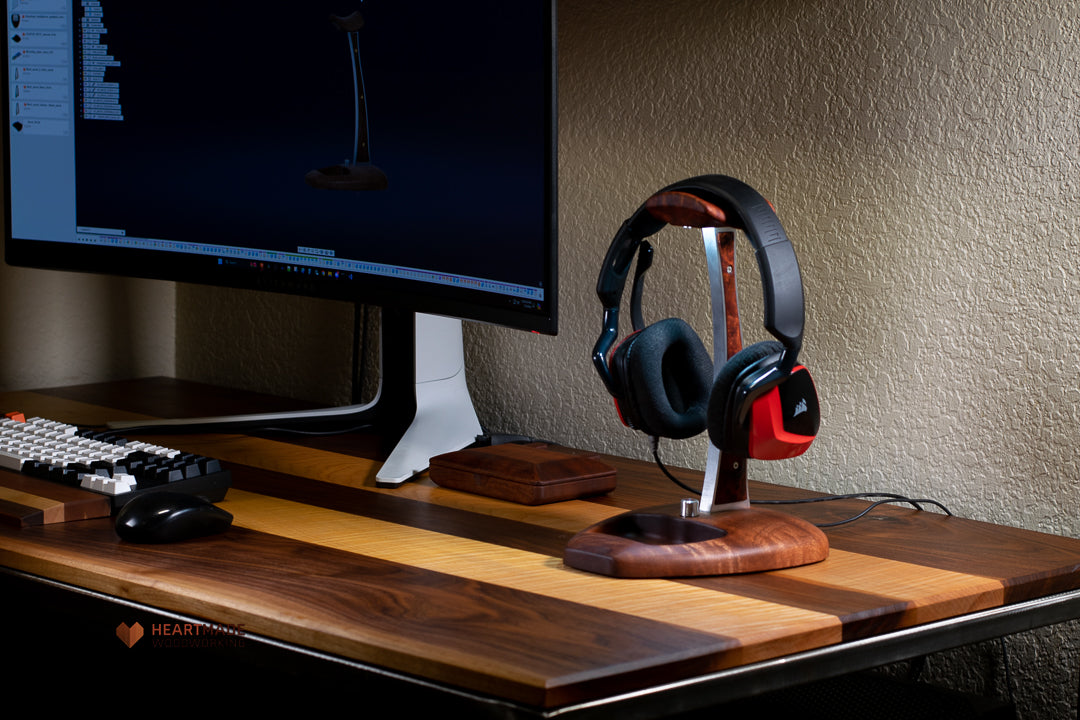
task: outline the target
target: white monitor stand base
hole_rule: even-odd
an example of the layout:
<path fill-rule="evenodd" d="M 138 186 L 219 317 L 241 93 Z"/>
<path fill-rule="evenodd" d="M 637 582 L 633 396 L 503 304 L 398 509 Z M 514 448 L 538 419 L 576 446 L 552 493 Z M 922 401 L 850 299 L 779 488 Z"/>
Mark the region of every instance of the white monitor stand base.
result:
<path fill-rule="evenodd" d="M 466 383 L 461 320 L 422 314 L 415 314 L 415 388 L 416 410 L 411 424 L 377 474 L 377 485 L 381 487 L 397 486 L 426 470 L 432 457 L 461 449 L 473 443 L 482 432 Z"/>
<path fill-rule="evenodd" d="M 461 320 L 412 312 L 383 318 L 382 339 L 391 346 L 382 348 L 380 388 L 376 399 L 366 404 L 307 410 L 196 418 L 152 419 L 106 423 L 110 429 L 134 432 L 235 432 L 247 429 L 304 428 L 313 426 L 348 429 L 363 425 L 385 432 L 389 441 L 412 420 L 376 476 L 377 485 L 384 487 L 398 486 L 426 470 L 432 457 L 461 449 L 473 443 L 482 432 L 466 383 Z"/>

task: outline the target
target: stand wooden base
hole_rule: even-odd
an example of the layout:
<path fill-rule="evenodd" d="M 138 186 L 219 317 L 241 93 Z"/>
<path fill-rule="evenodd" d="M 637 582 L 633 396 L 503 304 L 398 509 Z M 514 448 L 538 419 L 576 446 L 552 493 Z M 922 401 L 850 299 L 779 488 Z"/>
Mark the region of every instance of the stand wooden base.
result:
<path fill-rule="evenodd" d="M 622 514 L 581 531 L 569 541 L 564 556 L 564 564 L 581 570 L 621 578 L 649 578 L 718 575 L 756 572 L 804 565 L 824 560 L 828 554 L 828 540 L 821 530 L 804 520 L 771 510 L 751 508 L 722 511 L 683 518 L 679 506 L 664 506 L 658 508 Z"/>

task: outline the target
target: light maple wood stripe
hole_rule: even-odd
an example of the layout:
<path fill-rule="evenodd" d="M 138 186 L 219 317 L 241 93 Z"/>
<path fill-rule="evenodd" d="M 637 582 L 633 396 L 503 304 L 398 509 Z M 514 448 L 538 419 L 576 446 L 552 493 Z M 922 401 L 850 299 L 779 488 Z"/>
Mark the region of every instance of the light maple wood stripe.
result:
<path fill-rule="evenodd" d="M 840 622 L 831 615 L 662 580 L 618 580 L 565 568 L 559 558 L 518 550 L 233 490 L 222 506 L 235 515 L 234 525 L 415 567 L 677 625 L 719 635 L 736 637 L 748 645 L 768 642 L 785 634 L 782 628 L 798 625 L 820 645 L 841 640 Z M 712 604 L 718 610 L 702 618 L 701 607 Z"/>
<path fill-rule="evenodd" d="M 227 461 L 373 492 L 383 493 L 571 532 L 623 512 L 619 509 L 585 501 L 570 501 L 547 506 L 529 507 L 437 487 L 425 478 L 391 489 L 373 488 L 380 462 L 276 441 L 239 435 L 163 436 L 163 443 Z M 825 563 L 780 571 L 804 582 L 829 587 L 842 587 L 911 603 L 912 622 L 930 621 L 954 612 L 972 611 L 1001 604 L 1005 591 L 997 580 L 840 551 L 833 548 Z M 138 418 L 142 415 L 31 392 L 7 394 L 11 411 L 21 405 L 39 415 L 63 417 L 77 423 L 99 422 L 101 418 Z M 440 552 L 433 552 L 429 546 L 418 554 L 439 565 L 449 543 L 472 544 L 486 557 L 493 552 L 526 555 L 532 554 L 380 522 L 380 536 L 390 527 L 398 532 L 434 536 Z M 561 561 L 543 556 L 534 556 L 563 578 L 569 592 L 580 586 L 580 575 L 563 567 Z M 590 589 L 584 593 L 587 603 L 609 608 L 607 596 L 598 594 L 594 603 L 587 600 L 600 590 L 591 586 L 605 581 L 619 587 L 624 581 L 591 577 Z M 343 524 L 351 530 L 359 520 L 354 516 L 331 513 L 346 519 Z M 429 565 L 402 557 L 384 558 L 425 568 Z M 670 620 L 670 608 L 659 602 L 663 619 Z M 233 488 L 228 495 L 230 504 L 242 494 Z M 293 536 L 288 530 L 267 529 L 275 534 Z M 642 583 L 660 583 L 665 588 L 676 584 L 660 581 L 634 581 Z M 429 568 L 461 575 L 455 569 Z M 497 579 L 476 577 L 485 581 L 508 584 Z M 715 592 L 707 591 L 711 602 L 717 601 Z M 332 513 L 306 507 L 305 512 Z M 471 555 L 460 555 L 464 564 Z M 315 528 L 322 519 L 309 523 Z"/>
<path fill-rule="evenodd" d="M 574 500 L 538 506 L 528 506 L 438 487 L 425 476 L 393 488 L 375 488 L 377 473 L 382 464 L 372 460 L 266 439 L 235 435 L 215 435 L 159 439 L 164 444 L 237 464 L 288 474 L 352 488 L 420 501 L 449 508 L 469 511 L 509 520 L 520 521 L 553 529 L 574 532 L 625 511 L 591 502 Z"/>
<path fill-rule="evenodd" d="M 0 500 L 3 500 L 40 510 L 46 510 L 58 504 L 57 500 L 44 497 L 6 487 L 0 486 Z"/>
<path fill-rule="evenodd" d="M 304 477 L 334 484 L 434 503 L 445 507 L 481 513 L 505 519 L 525 521 L 554 529 L 574 532 L 622 512 L 618 509 L 583 501 L 570 501 L 543 506 L 520 506 L 507 502 L 438 487 L 425 477 L 394 488 L 376 488 L 375 481 L 381 463 L 373 460 L 267 439 L 234 434 L 162 435 L 154 438 L 163 445 L 246 466 Z M 29 391 L 5 393 L 6 408 L 0 408 L 0 412 L 23 410 L 29 414 L 64 420 L 76 424 L 100 424 L 105 417 L 111 420 L 153 419 L 145 415 Z"/>
<path fill-rule="evenodd" d="M 248 528 L 422 568 L 702 630 L 762 641 L 776 625 L 805 619 L 813 629 L 833 628 L 834 616 L 662 580 L 627 580 L 607 578 L 565 568 L 560 559 L 293 503 L 232 490 L 225 506 L 237 515 L 236 523 Z M 808 584 L 854 590 L 911 604 L 907 617 L 912 624 L 1001 605 L 1005 588 L 996 580 L 832 549 L 826 562 L 776 572 Z M 700 602 L 719 607 L 701 625 Z M 829 618 L 825 625 L 814 621 Z"/>
<path fill-rule="evenodd" d="M 425 477 L 402 488 L 386 490 L 380 488 L 376 490 L 443 507 L 472 512 L 508 520 L 526 523 L 551 529 L 576 533 L 586 527 L 626 512 L 625 508 L 613 507 L 583 500 L 568 500 L 545 505 L 527 506 L 455 490 L 440 488 Z"/>
<path fill-rule="evenodd" d="M 883 597 L 897 598 L 912 604 L 908 612 L 908 624 L 927 622 L 958 614 L 999 606 L 1003 603 L 1005 588 L 999 580 L 838 550 L 833 548 L 825 562 L 781 571 L 785 575 L 805 583 L 856 591 Z"/>

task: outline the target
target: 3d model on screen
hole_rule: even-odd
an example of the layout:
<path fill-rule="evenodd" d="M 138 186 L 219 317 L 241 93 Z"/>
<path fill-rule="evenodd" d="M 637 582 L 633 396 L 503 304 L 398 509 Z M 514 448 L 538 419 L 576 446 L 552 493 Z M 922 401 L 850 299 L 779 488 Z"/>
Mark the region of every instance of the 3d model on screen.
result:
<path fill-rule="evenodd" d="M 355 12 L 346 17 L 330 16 L 335 26 L 347 34 L 351 53 L 354 82 L 355 114 L 354 146 L 351 158 L 342 163 L 325 167 L 308 172 L 305 177 L 306 182 L 314 188 L 360 191 L 385 189 L 389 183 L 383 171 L 371 163 L 371 157 L 368 133 L 367 108 L 359 50 L 359 31 L 365 26 L 360 12 Z"/>

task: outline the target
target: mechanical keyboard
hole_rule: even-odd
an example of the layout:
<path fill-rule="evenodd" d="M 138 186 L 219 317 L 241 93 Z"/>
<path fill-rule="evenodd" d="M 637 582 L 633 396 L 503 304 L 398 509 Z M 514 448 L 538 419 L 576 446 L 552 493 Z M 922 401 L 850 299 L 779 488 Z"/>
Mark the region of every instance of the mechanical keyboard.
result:
<path fill-rule="evenodd" d="M 231 474 L 218 460 L 148 443 L 125 439 L 111 432 L 97 431 L 38 417 L 27 418 L 20 412 L 9 412 L 0 419 L 0 467 L 45 480 L 80 488 L 109 497 L 113 513 L 117 512 L 133 497 L 156 489 L 202 496 L 212 503 L 222 500 L 231 484 Z"/>

